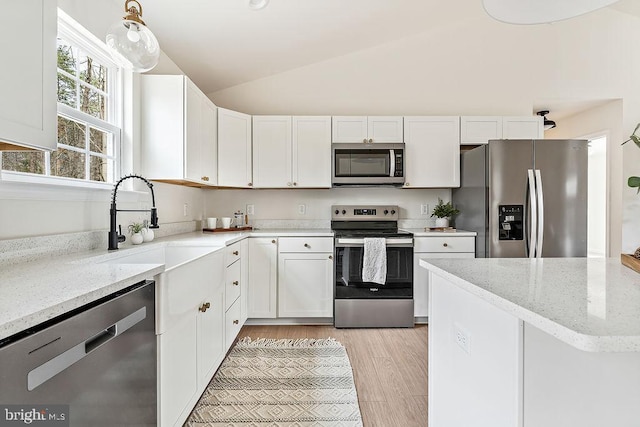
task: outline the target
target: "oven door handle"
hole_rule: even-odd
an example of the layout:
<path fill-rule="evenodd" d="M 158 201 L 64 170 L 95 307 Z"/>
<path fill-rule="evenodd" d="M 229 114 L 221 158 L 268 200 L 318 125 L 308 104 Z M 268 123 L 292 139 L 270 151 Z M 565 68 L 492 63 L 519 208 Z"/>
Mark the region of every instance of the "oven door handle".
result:
<path fill-rule="evenodd" d="M 364 247 L 364 238 L 337 238 L 335 244 L 336 247 Z M 386 238 L 386 247 L 413 247 L 413 239 L 401 238 Z"/>

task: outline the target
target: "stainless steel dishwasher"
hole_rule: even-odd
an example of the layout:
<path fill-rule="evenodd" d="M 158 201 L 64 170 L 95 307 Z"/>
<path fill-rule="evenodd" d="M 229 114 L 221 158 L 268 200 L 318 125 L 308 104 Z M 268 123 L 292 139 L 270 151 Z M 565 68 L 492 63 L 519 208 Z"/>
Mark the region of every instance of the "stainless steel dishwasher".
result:
<path fill-rule="evenodd" d="M 45 405 L 68 405 L 65 423 L 72 426 L 155 426 L 157 422 L 157 390 L 155 315 L 155 282 L 146 280 L 9 338 L 0 341 L 0 406 L 14 405 L 9 410 L 23 407 L 25 411 Z"/>

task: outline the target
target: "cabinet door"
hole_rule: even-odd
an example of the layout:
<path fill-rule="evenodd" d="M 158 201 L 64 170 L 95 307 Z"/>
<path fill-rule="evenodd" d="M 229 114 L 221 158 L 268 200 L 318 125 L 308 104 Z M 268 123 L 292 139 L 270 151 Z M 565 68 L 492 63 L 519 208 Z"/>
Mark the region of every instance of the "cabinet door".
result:
<path fill-rule="evenodd" d="M 254 188 L 285 188 L 293 186 L 292 171 L 292 121 L 291 116 L 253 116 L 253 166 Z"/>
<path fill-rule="evenodd" d="M 217 107 L 203 93 L 202 104 L 201 153 L 202 153 L 201 164 L 202 177 L 204 177 L 206 184 L 214 186 L 217 185 L 217 172 L 218 168 L 217 147 Z"/>
<path fill-rule="evenodd" d="M 280 253 L 278 271 L 278 317 L 333 317 L 333 296 L 332 287 L 333 269 L 332 252 L 327 253 Z"/>
<path fill-rule="evenodd" d="M 251 125 L 251 116 L 230 110 L 218 108 L 218 186 L 229 187 L 248 188 L 253 186 L 252 180 Z"/>
<path fill-rule="evenodd" d="M 300 188 L 331 188 L 331 116 L 298 116 L 293 118 L 292 164 L 293 172 L 293 186 Z"/>
<path fill-rule="evenodd" d="M 485 144 L 492 139 L 502 139 L 502 117 L 494 116 L 464 116 L 460 118 L 460 144 Z"/>
<path fill-rule="evenodd" d="M 2 98 L 0 105 L 0 150 L 16 148 L 11 144 L 40 149 L 55 150 L 57 145 L 56 130 L 57 117 L 56 68 L 57 5 L 55 1 L 45 0 L 21 0 L 16 2 L 3 2 L 3 11 L 0 15 L 0 51 L 2 55 L 3 65 L 0 69 L 0 91 Z"/>
<path fill-rule="evenodd" d="M 201 390 L 207 385 L 224 357 L 226 351 L 225 342 L 225 317 L 224 302 L 225 294 L 223 285 L 218 285 L 216 288 L 209 291 L 207 297 L 202 303 L 209 303 L 209 307 L 203 312 L 199 312 L 197 329 L 198 333 L 198 389 Z"/>
<path fill-rule="evenodd" d="M 405 188 L 429 188 L 458 187 L 460 183 L 460 155 L 459 132 L 459 117 L 451 116 L 447 117 L 404 117 L 406 177 Z"/>
<path fill-rule="evenodd" d="M 368 141 L 374 143 L 397 143 L 404 142 L 403 133 L 403 116 L 368 116 Z"/>
<path fill-rule="evenodd" d="M 367 116 L 332 116 L 332 143 L 364 143 L 368 141 Z"/>
<path fill-rule="evenodd" d="M 522 117 L 502 117 L 503 127 L 502 139 L 539 139 L 544 137 L 543 122 L 543 118 L 539 116 L 526 116 Z"/>
<path fill-rule="evenodd" d="M 201 95 L 200 91 L 190 80 L 185 78 L 185 88 L 186 108 L 184 112 L 185 128 L 184 142 L 185 158 L 184 173 L 187 180 L 204 183 L 205 181 L 202 171 L 202 150 L 203 146 L 202 142 L 203 114 Z"/>
<path fill-rule="evenodd" d="M 277 240 L 274 238 L 251 238 L 249 241 L 249 261 L 248 306 L 248 318 L 276 318 L 277 274 Z"/>
<path fill-rule="evenodd" d="M 474 253 L 414 253 L 414 315 L 417 317 L 429 317 L 429 279 L 428 270 L 418 265 L 421 258 L 427 259 L 448 258 L 473 258 L 475 257 Z"/>

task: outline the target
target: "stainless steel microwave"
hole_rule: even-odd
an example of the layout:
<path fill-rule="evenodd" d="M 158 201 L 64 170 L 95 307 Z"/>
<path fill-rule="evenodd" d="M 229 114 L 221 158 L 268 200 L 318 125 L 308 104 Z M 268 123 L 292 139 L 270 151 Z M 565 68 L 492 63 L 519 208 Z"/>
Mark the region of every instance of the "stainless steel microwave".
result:
<path fill-rule="evenodd" d="M 378 144 L 348 143 L 333 143 L 332 148 L 332 186 L 361 185 L 391 185 L 400 186 L 404 184 L 405 180 L 404 172 L 405 168 L 405 143 Z"/>

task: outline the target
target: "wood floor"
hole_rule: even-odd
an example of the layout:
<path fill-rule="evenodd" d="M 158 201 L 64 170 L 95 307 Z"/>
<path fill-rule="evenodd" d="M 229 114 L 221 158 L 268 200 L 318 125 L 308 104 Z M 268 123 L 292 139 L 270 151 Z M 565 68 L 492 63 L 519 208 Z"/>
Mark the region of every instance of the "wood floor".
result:
<path fill-rule="evenodd" d="M 423 427 L 427 426 L 427 347 L 428 329 L 427 325 L 419 325 L 412 329 L 336 329 L 331 326 L 244 326 L 238 337 L 265 338 L 335 338 L 345 346 L 352 365 L 359 403 L 365 427 L 419 426 Z"/>

